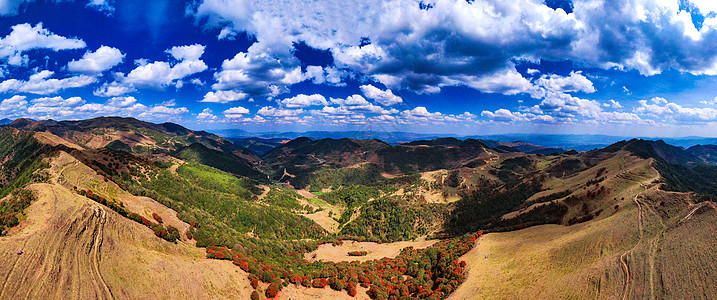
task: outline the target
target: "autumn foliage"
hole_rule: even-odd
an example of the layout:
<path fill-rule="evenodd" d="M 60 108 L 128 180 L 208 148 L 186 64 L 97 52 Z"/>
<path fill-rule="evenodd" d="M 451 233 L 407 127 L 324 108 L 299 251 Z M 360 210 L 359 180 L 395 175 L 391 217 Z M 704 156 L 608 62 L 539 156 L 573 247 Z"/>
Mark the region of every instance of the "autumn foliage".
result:
<path fill-rule="evenodd" d="M 483 232 L 457 238 L 441 240 L 432 246 L 424 249 L 404 248 L 396 258 L 391 259 L 387 258 L 362 262 L 355 261 L 334 263 L 330 262 L 310 263 L 300 258 L 280 264 L 262 262 L 249 255 L 224 246 L 207 246 L 207 254 L 209 258 L 230 260 L 245 271 L 250 273 L 249 280 L 255 290 L 261 281 L 269 284 L 265 296 L 269 298 L 275 297 L 284 285 L 293 284 L 313 288 L 324 288 L 328 285 L 332 290 L 345 291 L 352 297 L 357 295 L 357 285 L 368 288 L 367 295 L 373 299 L 443 299 L 452 293 L 464 280 L 465 261 L 460 261 L 459 257 L 468 252 Z"/>

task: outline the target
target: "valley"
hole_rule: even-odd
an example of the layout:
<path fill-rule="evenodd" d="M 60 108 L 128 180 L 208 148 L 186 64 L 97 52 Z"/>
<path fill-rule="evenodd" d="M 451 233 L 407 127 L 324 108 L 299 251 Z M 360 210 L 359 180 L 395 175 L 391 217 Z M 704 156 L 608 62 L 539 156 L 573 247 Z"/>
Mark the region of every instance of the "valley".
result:
<path fill-rule="evenodd" d="M 20 119 L 0 128 L 2 164 L 0 261 L 1 298 L 98 298 L 299 299 L 312 298 L 379 299 L 654 298 L 714 298 L 715 273 L 717 210 L 713 201 L 717 171 L 708 146 L 687 150 L 658 141 L 630 140 L 587 152 L 549 150 L 528 143 L 448 139 L 426 140 L 394 145 L 377 140 L 295 138 L 258 155 L 222 137 L 169 123 L 155 124 L 127 118 L 101 118 L 78 121 L 34 121 Z"/>

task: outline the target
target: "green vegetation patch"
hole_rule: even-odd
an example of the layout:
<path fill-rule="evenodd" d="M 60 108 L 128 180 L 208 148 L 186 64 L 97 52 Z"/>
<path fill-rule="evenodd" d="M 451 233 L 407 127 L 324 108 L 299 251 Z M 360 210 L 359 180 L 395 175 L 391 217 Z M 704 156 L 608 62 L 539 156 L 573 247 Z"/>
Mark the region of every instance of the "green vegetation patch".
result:
<path fill-rule="evenodd" d="M 363 238 L 376 238 L 382 241 L 390 242 L 404 240 L 409 240 L 428 233 L 431 228 L 437 223 L 444 219 L 447 214 L 447 210 L 445 206 L 440 204 L 422 203 L 411 202 L 397 197 L 385 197 L 372 201 L 361 207 L 361 213 L 357 218 L 344 226 L 340 233 L 347 236 L 355 236 Z"/>
<path fill-rule="evenodd" d="M 0 236 L 6 235 L 6 230 L 18 225 L 20 221 L 25 217 L 24 212 L 25 209 L 30 206 L 31 202 L 35 200 L 35 197 L 31 191 L 24 189 L 17 189 L 3 201 L 0 201 Z"/>

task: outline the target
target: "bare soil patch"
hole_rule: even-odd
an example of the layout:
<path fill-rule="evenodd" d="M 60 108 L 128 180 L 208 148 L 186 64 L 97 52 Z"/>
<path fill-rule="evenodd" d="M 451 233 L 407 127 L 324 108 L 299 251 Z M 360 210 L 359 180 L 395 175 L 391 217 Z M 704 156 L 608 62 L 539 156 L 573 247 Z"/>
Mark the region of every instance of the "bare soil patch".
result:
<path fill-rule="evenodd" d="M 331 244 L 323 244 L 315 251 L 305 254 L 305 258 L 310 261 L 317 261 L 315 260 L 336 262 L 347 261 L 366 261 L 380 259 L 385 257 L 390 258 L 396 258 L 402 249 L 411 246 L 417 249 L 426 248 L 436 243 L 438 240 L 418 240 L 416 241 L 406 241 L 391 243 L 381 244 L 370 242 L 344 241 L 342 245 L 334 246 Z M 364 256 L 349 256 L 348 253 L 352 251 L 366 251 L 369 253 Z"/>

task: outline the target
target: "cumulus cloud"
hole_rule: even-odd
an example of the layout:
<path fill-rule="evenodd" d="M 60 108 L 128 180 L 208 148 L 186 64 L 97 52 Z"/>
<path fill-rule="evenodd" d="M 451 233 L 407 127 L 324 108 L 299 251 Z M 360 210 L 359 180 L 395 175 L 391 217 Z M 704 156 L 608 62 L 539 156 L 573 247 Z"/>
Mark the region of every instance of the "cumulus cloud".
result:
<path fill-rule="evenodd" d="M 328 103 L 325 98 L 325 97 L 319 94 L 315 94 L 309 95 L 300 94 L 293 97 L 284 99 L 279 102 L 287 108 L 302 108 L 306 107 L 313 106 L 327 105 Z"/>
<path fill-rule="evenodd" d="M 403 101 L 402 98 L 395 95 L 393 93 L 390 89 L 384 91 L 374 86 L 369 84 L 370 85 L 364 85 L 360 86 L 360 89 L 365 96 L 370 99 L 374 100 L 379 103 L 385 106 L 388 106 L 404 102 Z"/>
<path fill-rule="evenodd" d="M 416 1 L 376 0 L 352 2 L 326 0 L 318 4 L 308 0 L 295 1 L 288 5 L 279 5 L 257 0 L 203 0 L 190 9 L 195 18 L 209 27 L 217 27 L 228 32 L 246 31 L 258 39 L 250 61 L 261 62 L 259 53 L 267 53 L 274 60 L 256 64 L 280 65 L 281 72 L 266 82 L 276 83 L 298 66 L 291 55 L 292 43 L 301 41 L 316 49 L 329 49 L 338 68 L 361 72 L 393 89 L 407 89 L 421 93 L 434 93 L 446 86 L 462 85 L 491 93 L 515 94 L 535 92 L 535 88 L 515 71 L 514 61 L 571 60 L 584 67 L 613 68 L 638 71 L 645 75 L 653 75 L 669 69 L 698 74 L 717 74 L 717 47 L 712 46 L 717 40 L 717 17 L 714 13 L 714 1 L 683 1 L 698 8 L 704 19 L 699 29 L 694 26 L 690 14 L 680 10 L 679 1 L 628 0 L 624 1 L 596 0 L 573 0 L 573 13 L 548 8 L 542 1 L 524 0 L 511 1 L 491 0 L 432 0 L 430 9 L 421 9 Z M 544 83 L 554 90 L 592 92 L 594 88 L 585 77 L 576 72 L 563 79 L 547 76 Z M 262 73 L 245 71 L 234 74 L 225 73 L 217 76 L 222 84 L 230 84 L 230 75 L 240 79 L 235 85 L 248 85 L 247 78 L 254 78 Z M 537 70 L 529 70 L 529 74 L 537 77 Z"/>
<path fill-rule="evenodd" d="M 187 46 L 177 46 L 165 51 L 178 61 L 172 63 L 168 62 L 160 61 L 150 63 L 143 60 L 137 60 L 138 66 L 122 79 L 123 83 L 130 84 L 137 87 L 141 87 L 159 89 L 163 89 L 170 85 L 176 85 L 180 88 L 182 84 L 181 79 L 206 70 L 208 67 L 200 58 L 204 52 L 205 46 L 196 44 Z"/>
<path fill-rule="evenodd" d="M 518 121 L 523 121 L 527 120 L 526 116 L 519 112 L 512 112 L 506 109 L 499 109 L 493 112 L 487 111 L 482 111 L 481 116 L 485 117 L 499 121 L 509 122 Z"/>
<path fill-rule="evenodd" d="M 640 114 L 644 114 L 649 116 L 666 120 L 676 121 L 689 124 L 694 123 L 698 123 L 713 122 L 717 121 L 717 109 L 713 108 L 705 108 L 685 107 L 679 104 L 673 102 L 669 102 L 665 99 L 660 97 L 655 97 L 649 101 L 645 100 L 640 100 L 639 102 L 640 106 L 635 108 L 633 112 Z"/>
<path fill-rule="evenodd" d="M 88 4 L 87 2 L 87 7 L 89 7 L 95 9 L 108 15 L 112 15 L 113 14 L 115 10 L 114 6 L 111 5 L 110 0 L 89 0 Z"/>
<path fill-rule="evenodd" d="M 197 119 L 202 120 L 216 120 L 217 118 L 217 116 L 213 115 L 213 111 L 211 109 L 207 108 L 205 108 L 202 112 L 197 115 Z"/>
<path fill-rule="evenodd" d="M 65 78 L 62 79 L 50 78 L 55 72 L 44 70 L 29 76 L 29 80 L 25 81 L 16 79 L 10 79 L 0 82 L 0 93 L 15 92 L 28 93 L 44 95 L 52 94 L 64 89 L 82 87 L 94 83 L 97 79 L 92 76 L 82 75 Z"/>
<path fill-rule="evenodd" d="M 72 61 L 68 63 L 68 70 L 77 73 L 96 74 L 110 69 L 123 61 L 125 54 L 121 53 L 120 50 L 112 47 L 102 46 L 94 52 L 86 52 L 81 59 Z"/>
<path fill-rule="evenodd" d="M 49 49 L 55 51 L 74 49 L 80 49 L 86 47 L 85 42 L 81 40 L 72 38 L 68 38 L 57 35 L 44 28 L 42 22 L 32 26 L 28 23 L 13 25 L 12 30 L 6 37 L 0 39 L 0 58 L 7 60 L 8 63 L 15 66 L 28 64 L 28 57 L 22 54 L 28 50 L 37 49 Z M 0 4 L 0 13 L 3 7 Z"/>
<path fill-rule="evenodd" d="M 139 117 L 146 118 L 144 117 L 155 118 L 161 116 L 167 117 L 170 116 L 174 116 L 189 113 L 189 110 L 185 107 L 172 107 L 161 105 L 152 106 L 149 110 L 140 114 Z"/>
<path fill-rule="evenodd" d="M 248 95 L 245 93 L 237 92 L 229 90 L 230 91 L 211 91 L 206 94 L 203 99 L 198 102 L 221 103 L 227 103 L 231 102 L 245 99 Z"/>
<path fill-rule="evenodd" d="M 253 96 L 261 95 L 274 97 L 289 90 L 287 86 L 300 82 L 304 80 L 304 75 L 296 59 L 289 59 L 283 60 L 273 56 L 269 53 L 264 52 L 260 52 L 252 45 L 247 53 L 242 52 L 237 54 L 231 59 L 225 60 L 222 64 L 221 70 L 214 75 L 216 82 L 212 87 L 217 90 L 227 90 L 232 89 L 239 90 Z"/>
<path fill-rule="evenodd" d="M 244 117 L 242 116 L 249 113 L 249 110 L 243 107 L 233 107 L 231 108 L 226 110 L 222 113 L 226 116 L 224 117 L 231 119 L 236 119 Z"/>
<path fill-rule="evenodd" d="M 33 104 L 27 108 L 27 112 L 31 115 L 50 116 L 57 116 L 64 117 L 73 115 L 77 112 L 74 108 L 85 103 L 85 100 L 79 97 L 71 97 L 66 99 L 60 96 L 52 97 L 37 98 L 30 101 Z"/>
<path fill-rule="evenodd" d="M 579 92 L 592 93 L 596 91 L 591 81 L 582 75 L 580 71 L 573 71 L 566 77 L 555 75 L 544 75 L 536 81 L 538 85 L 549 90 L 564 92 Z"/>
<path fill-rule="evenodd" d="M 19 95 L 15 95 L 8 99 L 4 99 L 1 103 L 0 101 L 0 110 L 4 113 L 13 112 L 18 111 L 27 107 L 28 102 L 26 101 L 26 97 L 24 96 Z"/>
<path fill-rule="evenodd" d="M 355 94 L 355 95 L 348 96 L 348 97 L 344 99 L 340 98 L 332 98 L 330 99 L 331 103 L 336 104 L 338 104 L 344 106 L 359 106 L 370 105 L 370 104 L 365 98 L 360 95 Z"/>
<path fill-rule="evenodd" d="M 124 94 L 136 91 L 135 88 L 127 84 L 123 84 L 115 81 L 111 83 L 103 83 L 101 86 L 94 90 L 93 94 L 96 96 L 105 97 L 111 97 L 124 95 Z"/>
<path fill-rule="evenodd" d="M 291 117 L 295 116 L 304 112 L 302 109 L 295 110 L 278 108 L 266 106 L 260 109 L 257 113 L 257 115 L 272 117 Z"/>

